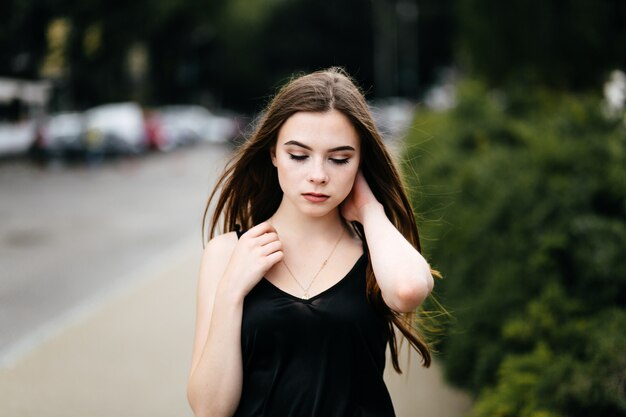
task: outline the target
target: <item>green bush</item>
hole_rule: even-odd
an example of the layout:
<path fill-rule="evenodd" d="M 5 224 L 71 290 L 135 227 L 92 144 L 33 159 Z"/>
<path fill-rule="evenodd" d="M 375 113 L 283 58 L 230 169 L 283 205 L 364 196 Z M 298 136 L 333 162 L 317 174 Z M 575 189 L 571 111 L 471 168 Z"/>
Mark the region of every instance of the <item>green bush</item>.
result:
<path fill-rule="evenodd" d="M 437 296 L 454 316 L 439 347 L 447 379 L 477 396 L 473 416 L 626 416 L 626 248 L 626 128 L 622 120 L 608 120 L 602 115 L 600 98 L 587 96 L 555 95 L 542 91 L 489 92 L 477 82 L 465 82 L 459 87 L 457 107 L 447 112 L 418 112 L 408 139 L 404 169 L 412 180 L 412 204 L 423 217 L 420 225 L 424 249 L 433 266 L 443 272 L 444 280 L 438 283 Z"/>

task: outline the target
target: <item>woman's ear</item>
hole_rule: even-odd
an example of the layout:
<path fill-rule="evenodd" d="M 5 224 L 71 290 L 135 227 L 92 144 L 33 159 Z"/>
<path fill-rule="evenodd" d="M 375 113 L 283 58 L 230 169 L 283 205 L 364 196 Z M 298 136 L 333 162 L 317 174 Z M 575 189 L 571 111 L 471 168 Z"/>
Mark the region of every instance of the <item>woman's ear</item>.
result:
<path fill-rule="evenodd" d="M 276 168 L 276 147 L 274 146 L 270 148 L 270 155 L 272 163 Z"/>

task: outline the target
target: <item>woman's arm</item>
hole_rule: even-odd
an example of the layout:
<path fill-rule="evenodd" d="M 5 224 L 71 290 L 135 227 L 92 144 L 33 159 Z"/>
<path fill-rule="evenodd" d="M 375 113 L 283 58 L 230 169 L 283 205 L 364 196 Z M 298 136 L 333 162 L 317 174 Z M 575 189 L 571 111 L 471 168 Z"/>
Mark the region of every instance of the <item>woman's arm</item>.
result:
<path fill-rule="evenodd" d="M 266 222 L 251 229 L 238 240 L 234 233 L 219 236 L 211 240 L 205 248 L 201 265 L 198 287 L 196 329 L 192 358 L 192 363 L 187 392 L 190 405 L 196 417 L 207 416 L 215 417 L 230 416 L 235 412 L 240 399 L 242 382 L 241 327 L 244 297 L 269 269 L 283 257 L 280 242 L 273 228 Z"/>
<path fill-rule="evenodd" d="M 429 265 L 423 257 L 405 238 L 395 227 L 387 217 L 381 204 L 377 201 L 361 172 L 358 173 L 352 192 L 342 206 L 342 215 L 349 221 L 358 221 L 363 225 L 369 250 L 369 254 L 376 279 L 381 290 L 384 301 L 393 310 L 399 312 L 407 312 L 415 310 L 425 299 L 432 290 L 434 284 Z"/>

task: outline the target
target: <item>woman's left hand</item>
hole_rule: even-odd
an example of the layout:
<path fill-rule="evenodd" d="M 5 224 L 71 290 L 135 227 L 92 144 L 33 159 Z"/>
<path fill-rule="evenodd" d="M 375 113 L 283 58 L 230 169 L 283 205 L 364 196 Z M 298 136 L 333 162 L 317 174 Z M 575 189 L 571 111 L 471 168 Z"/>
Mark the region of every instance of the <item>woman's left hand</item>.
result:
<path fill-rule="evenodd" d="M 365 178 L 360 170 L 357 174 L 352 190 L 341 205 L 341 214 L 348 222 L 353 221 L 357 221 L 363 224 L 363 220 L 365 209 L 374 205 L 377 207 L 382 208 L 382 207 L 374 195 Z"/>

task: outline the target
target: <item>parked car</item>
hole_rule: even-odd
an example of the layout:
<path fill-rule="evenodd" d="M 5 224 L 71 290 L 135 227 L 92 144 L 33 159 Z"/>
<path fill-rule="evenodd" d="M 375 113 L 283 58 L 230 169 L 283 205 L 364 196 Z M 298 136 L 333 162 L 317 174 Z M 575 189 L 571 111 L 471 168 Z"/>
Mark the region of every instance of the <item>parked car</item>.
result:
<path fill-rule="evenodd" d="M 95 107 L 86 111 L 84 116 L 85 120 L 85 142 L 88 153 L 93 154 L 138 154 L 143 152 L 148 148 L 148 143 L 144 121 L 143 112 L 139 105 L 133 102 L 108 104 Z"/>
<path fill-rule="evenodd" d="M 171 124 L 167 122 L 159 110 L 146 110 L 144 113 L 144 122 L 146 133 L 146 138 L 150 149 L 164 152 L 168 152 L 181 145 L 181 140 L 175 129 L 172 129 Z"/>
<path fill-rule="evenodd" d="M 172 105 L 162 107 L 160 110 L 165 122 L 180 135 L 183 141 L 192 142 L 198 141 L 217 142 L 226 142 L 235 137 L 238 133 L 237 123 L 233 118 L 214 114 L 204 107 L 197 105 Z"/>
<path fill-rule="evenodd" d="M 0 121 L 0 157 L 8 156 L 23 155 L 30 149 L 35 139 L 36 123 L 33 119 L 16 122 L 4 122 Z"/>
<path fill-rule="evenodd" d="M 85 151 L 84 134 L 85 129 L 84 125 L 83 114 L 78 112 L 65 112 L 63 113 L 51 114 L 42 119 L 39 123 L 33 148 L 33 152 L 38 156 L 53 158 L 73 157 L 82 155 Z"/>
<path fill-rule="evenodd" d="M 201 127 L 198 126 L 199 123 L 188 116 L 182 108 L 183 106 L 169 106 L 158 109 L 159 121 L 163 133 L 167 138 L 168 142 L 180 146 L 195 144 L 202 140 Z"/>

